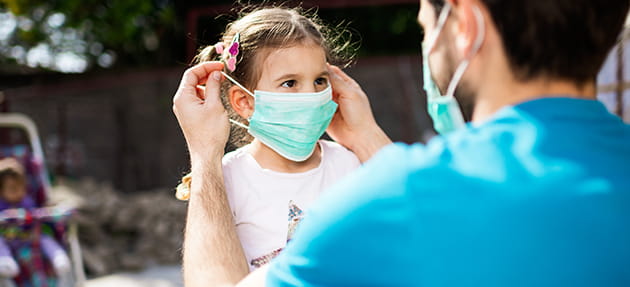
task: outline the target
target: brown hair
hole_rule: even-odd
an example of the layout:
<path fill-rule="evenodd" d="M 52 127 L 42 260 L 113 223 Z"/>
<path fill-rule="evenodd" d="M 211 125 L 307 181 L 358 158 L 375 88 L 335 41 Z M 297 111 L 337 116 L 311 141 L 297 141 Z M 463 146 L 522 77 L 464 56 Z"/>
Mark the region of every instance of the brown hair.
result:
<path fill-rule="evenodd" d="M 223 71 L 250 90 L 254 90 L 260 77 L 261 71 L 257 67 L 260 59 L 264 58 L 263 50 L 269 48 L 288 47 L 310 42 L 323 48 L 329 63 L 345 67 L 351 64 L 356 46 L 350 41 L 349 32 L 341 27 L 330 28 L 323 25 L 313 13 L 308 14 L 299 8 L 271 7 L 249 7 L 241 10 L 241 17 L 228 25 L 222 36 L 221 42 L 228 46 L 238 32 L 240 37 L 240 52 L 237 59 L 236 69 L 233 73 L 226 69 Z M 226 150 L 228 151 L 251 142 L 251 138 L 243 129 L 232 126 Z M 222 59 L 212 44 L 202 49 L 192 62 L 197 63 Z M 221 99 L 231 119 L 242 122 L 246 121 L 231 108 L 227 94 L 227 90 L 232 84 L 225 80 L 222 92 Z"/>
<path fill-rule="evenodd" d="M 629 0 L 548 0 L 539 1 L 521 0 L 482 0 L 488 9 L 501 37 L 511 67 L 518 79 L 524 81 L 530 80 L 541 76 L 567 80 L 580 85 L 594 80 L 602 66 L 608 54 L 617 41 L 627 15 L 630 4 Z M 429 0 L 438 15 L 444 6 L 445 0 Z"/>

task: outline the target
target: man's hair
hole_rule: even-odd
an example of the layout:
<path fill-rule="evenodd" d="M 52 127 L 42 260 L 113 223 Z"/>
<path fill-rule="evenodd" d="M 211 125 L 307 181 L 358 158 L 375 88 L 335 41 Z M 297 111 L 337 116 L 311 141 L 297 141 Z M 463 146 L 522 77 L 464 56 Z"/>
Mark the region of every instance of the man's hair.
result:
<path fill-rule="evenodd" d="M 594 80 L 609 52 L 615 44 L 621 32 L 630 4 L 629 0 L 481 0 L 488 9 L 500 36 L 512 70 L 518 79 L 524 81 L 542 76 L 571 81 L 577 84 L 582 84 Z M 444 0 L 429 0 L 438 15 L 444 5 Z"/>

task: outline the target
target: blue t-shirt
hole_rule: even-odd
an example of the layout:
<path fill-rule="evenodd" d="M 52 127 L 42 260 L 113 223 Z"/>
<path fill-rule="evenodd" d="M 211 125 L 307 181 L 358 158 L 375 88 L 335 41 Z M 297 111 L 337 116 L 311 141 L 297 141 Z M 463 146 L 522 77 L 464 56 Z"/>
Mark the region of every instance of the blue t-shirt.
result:
<path fill-rule="evenodd" d="M 438 137 L 425 146 L 397 144 L 386 147 L 364 166 L 330 190 L 309 212 L 284 252 L 271 264 L 267 279 L 267 286 L 630 286 L 630 127 L 609 112 L 598 101 L 547 97 L 500 110 L 491 120 L 477 127 L 470 126 L 445 137 Z"/>

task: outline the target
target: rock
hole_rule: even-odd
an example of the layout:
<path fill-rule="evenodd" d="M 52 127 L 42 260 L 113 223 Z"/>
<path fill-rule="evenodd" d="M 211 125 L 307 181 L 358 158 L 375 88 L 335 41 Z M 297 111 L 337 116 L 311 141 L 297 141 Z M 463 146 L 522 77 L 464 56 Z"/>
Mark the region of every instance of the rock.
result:
<path fill-rule="evenodd" d="M 181 260 L 181 252 L 186 212 L 186 203 L 179 201 L 174 197 L 172 189 L 161 189 L 124 194 L 114 190 L 110 184 L 104 183 L 98 183 L 90 179 L 85 179 L 77 182 L 63 181 L 53 188 L 53 193 L 59 192 L 65 194 L 64 198 L 71 198 L 72 204 L 78 209 L 74 220 L 79 226 L 79 238 L 84 259 L 84 264 L 88 275 L 95 275 L 100 276 L 120 271 L 140 270 L 154 264 L 170 265 L 179 264 Z"/>

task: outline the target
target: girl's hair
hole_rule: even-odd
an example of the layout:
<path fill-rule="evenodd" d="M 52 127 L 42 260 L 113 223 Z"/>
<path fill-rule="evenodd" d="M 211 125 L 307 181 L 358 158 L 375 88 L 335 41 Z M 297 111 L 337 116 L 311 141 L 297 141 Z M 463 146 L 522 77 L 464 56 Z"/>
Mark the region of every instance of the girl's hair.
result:
<path fill-rule="evenodd" d="M 243 10 L 239 19 L 227 25 L 221 40 L 227 47 L 238 32 L 240 36 L 239 47 L 240 52 L 237 59 L 236 70 L 232 72 L 225 68 L 225 72 L 253 92 L 261 75 L 260 60 L 265 58 L 264 53 L 269 53 L 271 48 L 284 48 L 306 43 L 321 46 L 326 54 L 327 61 L 332 64 L 344 67 L 349 66 L 352 62 L 357 45 L 350 41 L 349 32 L 341 27 L 329 28 L 321 24 L 314 14 L 309 16 L 301 8 L 270 7 L 272 8 L 256 7 Z M 232 127 L 226 151 L 228 151 L 251 142 L 251 138 L 242 128 Z M 202 49 L 194 60 L 195 64 L 207 61 L 220 60 L 222 55 L 217 53 L 213 44 Z M 241 122 L 245 121 L 230 106 L 226 90 L 232 85 L 229 81 L 225 81 L 222 91 L 221 99 L 231 119 Z"/>

